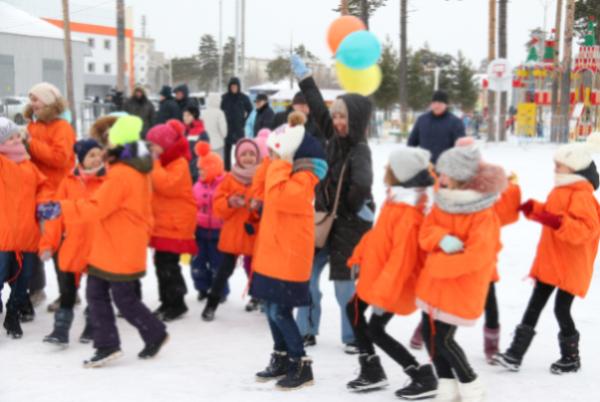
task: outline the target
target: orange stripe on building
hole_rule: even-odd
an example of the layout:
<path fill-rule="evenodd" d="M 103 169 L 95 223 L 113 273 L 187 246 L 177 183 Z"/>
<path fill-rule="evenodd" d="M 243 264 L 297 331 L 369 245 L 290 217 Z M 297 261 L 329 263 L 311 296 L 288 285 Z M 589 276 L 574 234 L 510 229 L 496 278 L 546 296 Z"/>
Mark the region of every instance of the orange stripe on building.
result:
<path fill-rule="evenodd" d="M 99 25 L 85 23 L 71 22 L 70 27 L 72 32 L 93 34 L 100 35 L 112 36 L 117 37 L 117 30 L 115 27 L 111 27 Z M 63 21 L 61 20 L 46 18 L 42 18 L 46 21 L 62 29 L 64 25 Z M 129 38 L 133 38 L 133 29 L 125 29 L 125 36 Z"/>

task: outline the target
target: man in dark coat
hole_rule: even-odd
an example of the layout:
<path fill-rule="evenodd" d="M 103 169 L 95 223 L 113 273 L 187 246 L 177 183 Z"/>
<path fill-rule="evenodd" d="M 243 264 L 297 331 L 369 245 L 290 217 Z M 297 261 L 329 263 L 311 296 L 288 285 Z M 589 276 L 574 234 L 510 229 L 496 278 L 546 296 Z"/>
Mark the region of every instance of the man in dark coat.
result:
<path fill-rule="evenodd" d="M 175 100 L 180 110 L 182 115 L 185 110 L 189 107 L 194 107 L 199 108 L 198 101 L 195 99 L 189 97 L 189 88 L 185 83 L 174 88 L 173 91 L 175 96 Z M 180 121 L 181 120 L 183 121 L 181 117 Z"/>
<path fill-rule="evenodd" d="M 256 116 L 253 129 L 254 137 L 256 137 L 259 131 L 263 128 L 269 128 L 273 125 L 274 113 L 269 104 L 268 98 L 266 94 L 259 94 L 256 98 L 255 102 L 256 110 Z"/>
<path fill-rule="evenodd" d="M 163 124 L 170 119 L 175 119 L 182 120 L 182 112 L 179 107 L 175 100 L 173 99 L 171 87 L 166 85 L 161 88 L 160 95 L 159 110 L 156 116 L 155 124 Z"/>
<path fill-rule="evenodd" d="M 445 151 L 453 147 L 457 139 L 465 136 L 465 128 L 463 122 L 456 116 L 448 111 L 448 96 L 446 92 L 438 90 L 433 95 L 430 111 L 420 116 L 414 125 L 408 140 L 408 146 L 420 147 L 431 152 L 431 162 L 435 164 L 439 156 Z"/>
<path fill-rule="evenodd" d="M 291 105 L 283 111 L 275 114 L 271 128 L 273 130 L 286 123 L 287 123 L 288 115 L 294 111 L 298 111 L 302 113 L 306 116 L 306 120 L 305 127 L 306 131 L 314 136 L 325 149 L 327 141 L 325 137 L 315 122 L 305 98 L 304 94 L 300 91 L 294 95 Z"/>
<path fill-rule="evenodd" d="M 151 101 L 147 98 L 145 90 L 141 87 L 136 87 L 134 90 L 133 95 L 125 101 L 124 107 L 124 111 L 132 115 L 142 118 L 143 124 L 142 136 L 144 139 L 147 132 L 154 122 L 155 108 Z"/>
<path fill-rule="evenodd" d="M 238 140 L 244 137 L 244 126 L 247 118 L 253 109 L 249 97 L 241 92 L 241 84 L 238 78 L 234 77 L 230 79 L 228 86 L 228 92 L 222 95 L 221 108 L 225 114 L 227 122 L 228 132 L 225 143 L 225 150 L 224 161 L 226 170 L 231 170 L 231 155 L 232 149 Z"/>

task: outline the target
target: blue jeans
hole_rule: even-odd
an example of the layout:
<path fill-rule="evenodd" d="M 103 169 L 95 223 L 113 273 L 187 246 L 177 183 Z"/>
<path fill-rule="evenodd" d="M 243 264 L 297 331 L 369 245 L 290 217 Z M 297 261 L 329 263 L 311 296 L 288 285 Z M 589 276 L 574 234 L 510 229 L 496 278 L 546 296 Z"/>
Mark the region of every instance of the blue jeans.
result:
<path fill-rule="evenodd" d="M 3 286 L 5 281 L 11 280 L 10 286 L 11 292 L 7 305 L 7 309 L 20 309 L 25 303 L 28 296 L 28 286 L 31 277 L 38 264 L 38 256 L 34 253 L 23 253 L 21 266 L 20 267 L 15 252 L 0 252 L 0 285 Z"/>
<path fill-rule="evenodd" d="M 280 304 L 269 302 L 265 302 L 265 310 L 274 343 L 274 351 L 286 352 L 290 358 L 302 358 L 305 354 L 302 336 L 296 323 L 293 316 L 293 307 L 285 306 Z"/>
<path fill-rule="evenodd" d="M 191 272 L 195 287 L 197 291 L 209 291 L 212 286 L 214 279 L 223 259 L 223 254 L 218 250 L 219 230 L 208 230 L 197 228 L 196 233 L 196 241 L 198 248 L 198 254 L 192 258 L 191 265 Z M 227 296 L 229 293 L 229 285 L 226 283 L 222 296 Z"/>
<path fill-rule="evenodd" d="M 321 302 L 322 294 L 320 290 L 320 276 L 328 262 L 329 251 L 327 246 L 318 252 L 314 257 L 312 274 L 310 281 L 310 287 L 311 305 L 307 307 L 299 307 L 296 320 L 303 336 L 310 335 L 315 336 L 319 334 L 319 330 L 321 315 Z M 350 321 L 346 313 L 346 306 L 355 294 L 355 283 L 351 280 L 334 280 L 335 295 L 340 309 L 341 319 L 341 337 L 343 343 L 350 343 L 355 341 L 354 335 Z"/>

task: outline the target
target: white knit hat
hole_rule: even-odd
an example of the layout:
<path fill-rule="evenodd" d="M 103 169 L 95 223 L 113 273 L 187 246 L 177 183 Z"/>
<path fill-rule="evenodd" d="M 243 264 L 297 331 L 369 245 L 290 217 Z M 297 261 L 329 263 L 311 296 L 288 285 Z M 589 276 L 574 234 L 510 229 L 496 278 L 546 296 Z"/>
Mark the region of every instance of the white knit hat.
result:
<path fill-rule="evenodd" d="M 282 132 L 274 131 L 267 140 L 267 146 L 282 159 L 287 161 L 292 162 L 295 154 L 302 142 L 305 132 L 305 127 L 301 125 L 293 127 L 286 126 Z"/>
<path fill-rule="evenodd" d="M 51 105 L 56 102 L 62 97 L 60 91 L 57 87 L 52 84 L 46 82 L 42 82 L 35 85 L 30 89 L 29 94 L 33 95 L 46 105 Z"/>
<path fill-rule="evenodd" d="M 600 132 L 594 132 L 588 136 L 586 142 L 566 144 L 558 148 L 554 156 L 555 161 L 570 168 L 575 172 L 580 171 L 589 167 L 593 160 L 592 154 L 600 152 Z"/>
<path fill-rule="evenodd" d="M 389 165 L 396 179 L 401 183 L 407 182 L 421 172 L 429 167 L 431 155 L 429 151 L 420 148 L 406 147 L 402 147 L 392 151 L 389 157 Z"/>
<path fill-rule="evenodd" d="M 12 135 L 19 132 L 19 128 L 13 121 L 8 119 L 4 117 L 0 117 L 0 144 L 4 144 Z"/>
<path fill-rule="evenodd" d="M 474 145 L 470 145 L 468 146 L 457 146 L 442 153 L 437 162 L 436 166 L 436 170 L 440 173 L 444 174 L 451 178 L 460 182 L 467 182 L 477 175 L 482 156 L 478 148 Z"/>

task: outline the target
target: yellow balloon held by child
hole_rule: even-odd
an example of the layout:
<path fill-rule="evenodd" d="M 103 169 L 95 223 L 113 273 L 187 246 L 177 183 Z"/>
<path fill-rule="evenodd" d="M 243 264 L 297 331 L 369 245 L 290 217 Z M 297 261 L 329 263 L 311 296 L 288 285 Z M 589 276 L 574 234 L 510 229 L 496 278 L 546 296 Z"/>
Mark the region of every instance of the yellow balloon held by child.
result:
<path fill-rule="evenodd" d="M 368 96 L 375 92 L 379 87 L 381 83 L 382 77 L 381 69 L 377 64 L 365 69 L 357 70 L 347 67 L 340 62 L 336 62 L 336 72 L 340 86 L 346 91 L 350 93 L 356 93 L 364 96 Z"/>

